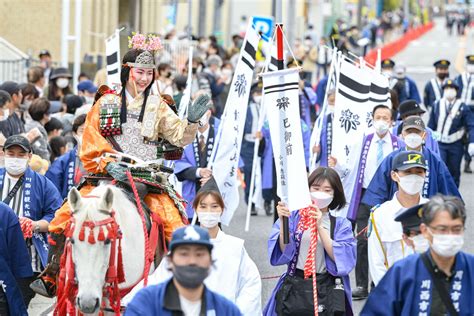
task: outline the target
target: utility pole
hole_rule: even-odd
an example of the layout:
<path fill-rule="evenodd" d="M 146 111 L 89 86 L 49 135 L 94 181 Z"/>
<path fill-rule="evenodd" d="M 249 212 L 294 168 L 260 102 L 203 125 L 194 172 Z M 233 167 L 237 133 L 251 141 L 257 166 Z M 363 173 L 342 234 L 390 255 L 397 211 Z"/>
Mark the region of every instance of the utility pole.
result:
<path fill-rule="evenodd" d="M 61 66 L 67 68 L 68 66 L 68 42 L 69 32 L 70 10 L 70 0 L 62 0 L 62 10 L 61 33 Z"/>

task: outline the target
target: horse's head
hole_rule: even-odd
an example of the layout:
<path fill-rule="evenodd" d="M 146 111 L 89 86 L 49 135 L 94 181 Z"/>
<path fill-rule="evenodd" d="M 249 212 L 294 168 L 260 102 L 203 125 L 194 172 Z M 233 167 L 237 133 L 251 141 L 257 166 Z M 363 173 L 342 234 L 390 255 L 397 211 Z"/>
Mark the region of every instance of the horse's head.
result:
<path fill-rule="evenodd" d="M 78 289 L 76 303 L 79 309 L 84 313 L 96 313 L 101 305 L 101 301 L 109 263 L 111 248 L 118 232 L 118 228 L 113 215 L 112 204 L 113 206 L 113 191 L 109 186 L 96 196 L 86 197 L 82 197 L 74 187 L 68 194 L 68 200 L 73 214 L 74 222 L 74 226 L 72 234 L 72 259 L 75 266 L 75 273 Z"/>

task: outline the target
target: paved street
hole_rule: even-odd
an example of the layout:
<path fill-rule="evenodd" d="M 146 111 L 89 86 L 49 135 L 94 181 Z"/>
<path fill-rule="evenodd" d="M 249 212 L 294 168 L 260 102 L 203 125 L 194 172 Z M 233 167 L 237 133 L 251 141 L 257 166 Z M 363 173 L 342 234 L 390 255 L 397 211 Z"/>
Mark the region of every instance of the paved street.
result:
<path fill-rule="evenodd" d="M 434 71 L 432 64 L 436 59 L 447 58 L 452 62 L 451 71 L 452 78 L 459 72 L 454 68 L 463 66 L 465 54 L 474 52 L 474 35 L 472 31 L 467 39 L 455 36 L 449 37 L 444 27 L 444 20 L 437 20 L 435 28 L 416 41 L 410 43 L 408 47 L 393 59 L 398 63 L 402 63 L 407 66 L 409 75 L 416 80 L 421 96 L 425 84 L 433 75 Z M 262 210 L 258 216 L 251 218 L 251 224 L 249 233 L 244 232 L 246 206 L 243 200 L 235 215 L 230 228 L 223 228 L 228 233 L 245 239 L 247 251 L 256 263 L 264 280 L 262 281 L 263 289 L 262 300 L 265 305 L 277 280 L 269 277 L 279 276 L 287 267 L 273 267 L 268 263 L 267 248 L 267 240 L 272 224 L 273 217 L 266 217 Z M 463 174 L 460 188 L 469 211 L 468 216 L 465 250 L 474 254 L 474 243 L 470 242 L 474 237 L 474 218 L 469 216 L 474 205 L 474 199 L 472 188 L 474 184 L 474 176 Z M 30 314 L 37 315 L 48 306 L 49 300 L 35 299 L 31 305 Z M 363 302 L 355 302 L 354 306 L 357 315 L 363 306 Z"/>

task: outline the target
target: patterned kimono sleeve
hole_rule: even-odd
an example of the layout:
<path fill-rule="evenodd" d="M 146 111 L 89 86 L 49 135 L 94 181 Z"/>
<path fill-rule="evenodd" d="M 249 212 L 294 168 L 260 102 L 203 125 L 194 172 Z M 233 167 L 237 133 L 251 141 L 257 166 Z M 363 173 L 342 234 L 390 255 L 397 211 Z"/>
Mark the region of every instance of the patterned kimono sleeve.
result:
<path fill-rule="evenodd" d="M 152 139 L 157 139 L 161 137 L 167 140 L 173 145 L 180 147 L 183 147 L 193 142 L 195 136 L 199 125 L 190 123 L 185 119 L 181 120 L 165 102 L 161 101 L 158 107 L 154 129 L 154 134 Z"/>
<path fill-rule="evenodd" d="M 95 173 L 105 173 L 105 168 L 108 163 L 114 161 L 114 159 L 102 157 L 103 153 L 113 153 L 117 152 L 113 148 L 101 134 L 99 127 L 99 120 L 100 98 L 91 109 L 87 115 L 81 148 L 80 149 L 79 155 L 84 167 L 88 172 Z"/>

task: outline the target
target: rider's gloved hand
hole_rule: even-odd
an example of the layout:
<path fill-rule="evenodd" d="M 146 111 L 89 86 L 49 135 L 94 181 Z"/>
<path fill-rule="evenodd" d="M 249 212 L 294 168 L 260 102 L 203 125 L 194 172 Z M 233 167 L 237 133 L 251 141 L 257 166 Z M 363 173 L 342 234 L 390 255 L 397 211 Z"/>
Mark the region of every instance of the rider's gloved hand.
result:
<path fill-rule="evenodd" d="M 109 175 L 111 176 L 118 181 L 125 182 L 128 180 L 126 174 L 127 168 L 123 166 L 116 162 L 109 162 L 105 168 Z"/>
<path fill-rule="evenodd" d="M 211 105 L 211 97 L 207 94 L 202 94 L 198 96 L 197 96 L 195 100 L 194 101 L 189 103 L 188 108 L 187 120 L 191 123 L 197 123 L 210 107 Z"/>

